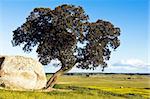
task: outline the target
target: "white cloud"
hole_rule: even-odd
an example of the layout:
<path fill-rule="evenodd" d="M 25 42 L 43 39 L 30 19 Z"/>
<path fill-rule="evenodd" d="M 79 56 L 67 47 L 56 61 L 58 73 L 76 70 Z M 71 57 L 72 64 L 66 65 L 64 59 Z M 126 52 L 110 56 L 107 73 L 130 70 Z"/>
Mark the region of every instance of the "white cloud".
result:
<path fill-rule="evenodd" d="M 105 69 L 105 72 L 109 72 L 122 73 L 150 73 L 150 65 L 147 65 L 149 64 L 144 62 L 144 61 L 137 59 L 135 59 L 131 58 L 133 59 L 121 60 L 115 63 L 108 66 L 109 67 Z"/>
<path fill-rule="evenodd" d="M 138 59 L 129 59 L 125 60 L 122 60 L 111 65 L 114 66 L 128 66 L 137 68 L 141 68 L 150 67 L 150 65 L 149 65 L 143 61 Z"/>

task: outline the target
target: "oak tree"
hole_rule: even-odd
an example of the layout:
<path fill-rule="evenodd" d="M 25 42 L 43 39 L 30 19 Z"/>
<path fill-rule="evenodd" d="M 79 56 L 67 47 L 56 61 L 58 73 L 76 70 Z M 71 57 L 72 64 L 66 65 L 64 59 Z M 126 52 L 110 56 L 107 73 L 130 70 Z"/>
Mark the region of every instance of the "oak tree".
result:
<path fill-rule="evenodd" d="M 53 87 L 56 82 L 57 78 L 64 73 L 70 70 L 75 66 L 78 68 L 85 69 L 94 69 L 99 66 L 100 66 L 104 69 L 107 65 L 107 61 L 108 61 L 110 57 L 111 51 L 117 48 L 120 44 L 119 36 L 120 34 L 120 28 L 116 27 L 111 23 L 107 21 L 99 20 L 99 19 L 95 22 L 89 22 L 89 16 L 87 15 L 82 7 L 78 6 L 64 4 L 59 6 L 52 10 L 53 9 L 47 8 L 35 8 L 26 19 L 26 22 L 24 23 L 19 27 L 15 30 L 13 32 L 13 38 L 12 42 L 13 46 L 18 46 L 22 44 L 23 46 L 23 51 L 28 52 L 32 51 L 33 47 L 37 46 L 36 52 L 37 52 L 39 59 L 40 62 L 44 65 L 48 65 L 51 61 L 52 60 L 57 59 L 62 63 L 58 66 L 61 66 L 59 70 L 48 80 L 46 88 Z"/>

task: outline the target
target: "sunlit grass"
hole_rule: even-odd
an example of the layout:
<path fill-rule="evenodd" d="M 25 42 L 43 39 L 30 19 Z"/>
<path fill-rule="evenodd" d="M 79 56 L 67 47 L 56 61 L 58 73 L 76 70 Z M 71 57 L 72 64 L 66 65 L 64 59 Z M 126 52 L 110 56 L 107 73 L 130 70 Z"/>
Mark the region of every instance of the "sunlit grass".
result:
<path fill-rule="evenodd" d="M 101 90 L 114 93 L 116 94 L 127 95 L 136 96 L 140 96 L 144 98 L 150 98 L 150 80 L 149 76 L 135 75 L 103 75 L 99 76 L 96 76 L 90 77 L 90 79 L 87 77 L 82 77 L 78 78 L 77 76 L 72 77 L 70 82 L 67 76 L 63 76 L 60 80 L 61 81 L 60 84 L 65 84 L 65 83 L 71 86 L 76 85 L 81 87 L 92 88 Z M 66 79 L 68 80 L 63 80 Z"/>
<path fill-rule="evenodd" d="M 63 76 L 58 79 L 58 84 L 54 87 L 57 89 L 62 89 L 49 92 L 28 91 L 20 91 L 0 90 L 0 99 L 146 99 L 150 98 L 150 86 L 149 82 L 150 80 L 149 76 L 135 75 L 129 76 L 131 75 L 101 75 L 97 76 L 92 76 L 88 77 L 84 76 Z M 62 90 L 67 90 L 65 91 Z"/>

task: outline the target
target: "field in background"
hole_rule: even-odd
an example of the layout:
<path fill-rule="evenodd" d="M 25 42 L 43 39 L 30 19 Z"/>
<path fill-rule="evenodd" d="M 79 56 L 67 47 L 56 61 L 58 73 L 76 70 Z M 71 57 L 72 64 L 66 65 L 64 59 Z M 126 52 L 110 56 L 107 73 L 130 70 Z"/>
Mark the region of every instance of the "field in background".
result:
<path fill-rule="evenodd" d="M 116 74 L 108 75 L 102 74 L 100 75 L 94 75 L 87 77 L 89 76 L 83 75 L 71 76 L 65 75 L 59 78 L 58 80 L 58 84 L 56 85 L 55 86 L 56 89 L 60 89 L 50 92 L 46 92 L 28 91 L 20 92 L 16 91 L 0 90 L 0 99 L 150 99 L 150 76 L 148 75 L 130 75 Z M 46 76 L 49 77 L 49 76 L 50 75 Z"/>

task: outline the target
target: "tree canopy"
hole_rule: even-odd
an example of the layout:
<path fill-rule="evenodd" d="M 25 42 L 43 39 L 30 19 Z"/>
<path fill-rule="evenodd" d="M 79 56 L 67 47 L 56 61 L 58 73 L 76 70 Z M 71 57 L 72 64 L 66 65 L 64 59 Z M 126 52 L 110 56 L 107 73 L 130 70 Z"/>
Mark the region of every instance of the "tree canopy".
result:
<path fill-rule="evenodd" d="M 17 46 L 22 44 L 24 46 L 23 49 L 26 53 L 32 51 L 33 47 L 37 46 L 37 50 L 36 51 L 38 54 L 39 60 L 43 65 L 47 65 L 48 64 L 54 59 L 58 59 L 61 63 L 61 67 L 64 71 L 68 70 L 74 66 L 84 69 L 94 69 L 99 66 L 103 67 L 103 68 L 107 66 L 107 61 L 108 61 L 110 57 L 111 51 L 116 49 L 120 44 L 119 36 L 120 34 L 120 28 L 116 27 L 111 23 L 107 21 L 104 21 L 99 19 L 95 22 L 89 22 L 89 16 L 87 15 L 82 7 L 78 6 L 64 4 L 57 7 L 53 10 L 49 8 L 35 8 L 26 19 L 26 22 L 15 30 L 13 32 L 13 38 L 12 42 L 13 46 Z"/>

